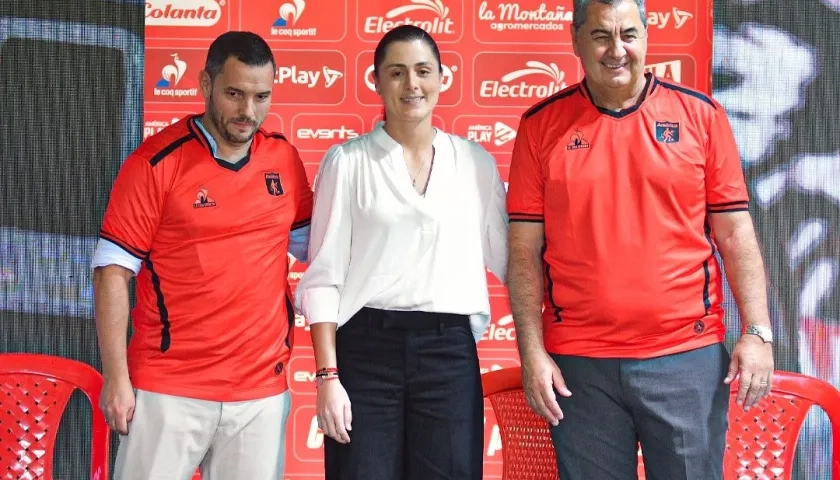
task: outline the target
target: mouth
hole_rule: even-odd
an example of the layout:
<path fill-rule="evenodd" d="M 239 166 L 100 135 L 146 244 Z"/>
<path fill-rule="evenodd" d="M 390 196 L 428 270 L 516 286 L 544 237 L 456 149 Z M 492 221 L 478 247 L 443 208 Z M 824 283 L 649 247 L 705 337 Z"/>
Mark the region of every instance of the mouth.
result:
<path fill-rule="evenodd" d="M 405 96 L 400 99 L 402 102 L 411 105 L 416 105 L 420 103 L 421 101 L 425 99 L 425 97 L 423 96 Z"/>
<path fill-rule="evenodd" d="M 247 122 L 235 121 L 231 123 L 234 127 L 240 130 L 247 130 L 252 128 L 253 124 L 252 122 Z"/>
<path fill-rule="evenodd" d="M 601 62 L 601 65 L 610 70 L 618 70 L 625 67 L 629 64 L 629 60 L 624 62 L 618 63 L 613 63 Z"/>

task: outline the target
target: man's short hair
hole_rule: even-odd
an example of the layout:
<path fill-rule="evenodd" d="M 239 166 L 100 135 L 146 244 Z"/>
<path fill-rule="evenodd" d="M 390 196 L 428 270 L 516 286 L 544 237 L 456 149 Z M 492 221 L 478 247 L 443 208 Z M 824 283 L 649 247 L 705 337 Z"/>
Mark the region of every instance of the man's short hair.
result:
<path fill-rule="evenodd" d="M 599 3 L 607 5 L 615 6 L 625 1 L 634 1 L 638 8 L 643 26 L 647 27 L 647 21 L 645 9 L 645 0 L 574 0 L 573 7 L 573 26 L 575 30 L 579 30 L 586 21 L 588 8 L 591 3 Z"/>
<path fill-rule="evenodd" d="M 214 40 L 209 48 L 204 69 L 212 79 L 219 75 L 228 59 L 232 57 L 249 66 L 263 66 L 270 63 L 276 71 L 276 65 L 274 56 L 265 40 L 255 33 L 242 31 L 230 31 L 221 35 Z"/>

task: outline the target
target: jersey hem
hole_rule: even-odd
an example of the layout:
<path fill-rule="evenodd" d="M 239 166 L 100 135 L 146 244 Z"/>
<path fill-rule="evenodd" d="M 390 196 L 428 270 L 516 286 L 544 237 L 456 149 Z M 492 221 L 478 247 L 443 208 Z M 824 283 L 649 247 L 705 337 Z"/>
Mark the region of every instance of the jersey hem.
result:
<path fill-rule="evenodd" d="M 280 382 L 267 386 L 242 390 L 234 389 L 203 389 L 192 387 L 185 387 L 154 379 L 147 378 L 138 380 L 132 378 L 131 382 L 134 388 L 154 393 L 215 402 L 233 402 L 258 400 L 282 394 L 288 390 L 288 379 L 284 377 Z"/>
<path fill-rule="evenodd" d="M 721 331 L 700 336 L 685 342 L 653 349 L 636 345 L 625 345 L 618 347 L 614 345 L 606 346 L 597 344 L 593 342 L 587 342 L 587 346 L 583 347 L 573 344 L 550 348 L 546 348 L 547 353 L 554 355 L 562 355 L 592 358 L 605 358 L 651 359 L 664 356 L 684 353 L 701 348 L 724 342 L 725 332 Z"/>

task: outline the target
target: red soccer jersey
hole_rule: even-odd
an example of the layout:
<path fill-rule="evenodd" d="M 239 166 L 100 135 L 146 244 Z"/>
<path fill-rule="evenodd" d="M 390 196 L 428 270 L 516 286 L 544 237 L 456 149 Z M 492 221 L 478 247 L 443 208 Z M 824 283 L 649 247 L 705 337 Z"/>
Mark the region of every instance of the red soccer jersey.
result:
<path fill-rule="evenodd" d="M 716 248 L 708 219 L 708 214 L 748 209 L 748 196 L 734 136 L 723 107 L 707 95 L 677 84 L 667 83 L 649 75 L 643 96 L 636 106 L 617 112 L 599 108 L 592 101 L 584 82 L 570 87 L 531 108 L 522 117 L 510 167 L 508 205 L 510 221 L 544 222 L 546 242 L 544 257 L 544 342 L 550 353 L 600 357 L 646 358 L 690 350 L 724 340 L 721 269 L 714 255 Z"/>
<path fill-rule="evenodd" d="M 199 127 L 194 115 L 169 127 L 142 143 L 126 160 L 115 181 L 100 235 L 143 261 L 137 280 L 137 303 L 131 314 L 134 331 L 128 350 L 129 373 L 134 387 L 166 394 L 217 401 L 237 401 L 261 398 L 282 393 L 288 388 L 286 372 L 292 346 L 294 315 L 287 286 L 289 231 L 309 225 L 313 196 L 297 151 L 282 135 L 260 131 L 254 136 L 249 155 L 235 164 L 214 158 L 210 140 Z"/>

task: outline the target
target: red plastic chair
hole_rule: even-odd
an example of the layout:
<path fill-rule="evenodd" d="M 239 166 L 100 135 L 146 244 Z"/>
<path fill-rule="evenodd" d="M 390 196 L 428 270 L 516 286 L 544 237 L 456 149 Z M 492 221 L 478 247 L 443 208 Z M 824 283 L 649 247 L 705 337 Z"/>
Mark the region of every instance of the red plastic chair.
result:
<path fill-rule="evenodd" d="M 52 479 L 54 446 L 58 427 L 66 406 L 74 390 L 80 389 L 92 404 L 91 460 L 90 475 L 91 480 L 108 480 L 109 429 L 102 413 L 97 406 L 103 383 L 101 375 L 89 365 L 72 360 L 54 356 L 31 354 L 1 354 L 0 359 L 0 474 L 3 478 L 26 479 Z"/>
<path fill-rule="evenodd" d="M 738 382 L 732 383 L 729 419 L 730 423 L 724 460 L 724 476 L 725 480 L 754 479 L 791 479 L 796 446 L 803 423 L 811 406 L 817 405 L 826 411 L 832 427 L 832 478 L 840 479 L 840 391 L 821 380 L 792 372 L 775 371 L 773 393 L 748 412 L 735 404 Z M 526 402 L 521 383 L 521 369 L 517 367 L 488 372 L 482 378 L 485 398 L 490 399 L 502 438 L 503 480 L 558 480 L 556 461 L 547 423 L 531 411 Z M 643 463 L 640 457 L 639 478 L 644 479 Z"/>

